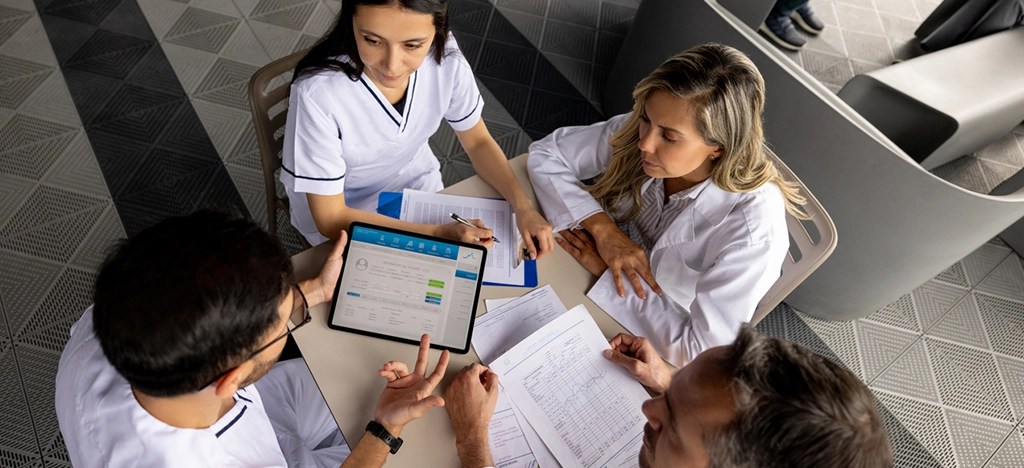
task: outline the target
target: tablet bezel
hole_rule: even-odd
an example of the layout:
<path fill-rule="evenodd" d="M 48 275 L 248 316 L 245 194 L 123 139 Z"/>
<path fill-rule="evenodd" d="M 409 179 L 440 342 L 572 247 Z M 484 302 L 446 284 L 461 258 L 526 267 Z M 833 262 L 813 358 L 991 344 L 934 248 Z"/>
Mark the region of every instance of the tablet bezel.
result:
<path fill-rule="evenodd" d="M 487 258 L 487 249 L 479 245 L 458 241 L 362 222 L 352 222 L 348 233 L 350 238 L 356 228 L 361 227 L 437 242 L 473 249 L 482 253 L 480 271 L 476 280 L 476 286 L 472 306 L 472 313 L 465 339 L 465 348 L 457 348 L 438 344 L 432 341 L 430 347 L 435 349 L 446 350 L 458 354 L 467 354 L 471 348 L 473 332 Z M 340 298 L 340 286 L 349 266 L 348 258 L 351 242 L 347 242 L 343 254 L 344 262 L 335 287 L 327 322 L 328 327 L 332 329 L 347 332 L 393 341 L 415 345 L 419 345 L 419 340 L 415 340 L 334 324 L 333 320 Z"/>

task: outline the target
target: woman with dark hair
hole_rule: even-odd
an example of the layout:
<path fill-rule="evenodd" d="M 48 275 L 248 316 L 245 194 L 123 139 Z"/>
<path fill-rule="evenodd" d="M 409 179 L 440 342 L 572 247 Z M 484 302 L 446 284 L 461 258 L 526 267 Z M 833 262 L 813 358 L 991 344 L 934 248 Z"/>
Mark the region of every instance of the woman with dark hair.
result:
<path fill-rule="evenodd" d="M 291 202 L 291 223 L 315 246 L 335 235 L 355 220 L 490 246 L 493 233 L 479 220 L 473 220 L 478 229 L 454 222 L 436 225 L 417 224 L 388 218 L 375 212 L 379 192 L 413 189 L 433 192 L 443 188 L 438 162 L 427 143 L 443 118 L 454 129 L 476 172 L 512 204 L 525 246 L 534 259 L 551 251 L 554 244 L 550 225 L 540 216 L 518 183 L 503 152 L 487 130 L 481 116 L 483 101 L 469 65 L 449 32 L 447 0 L 356 0 L 343 2 L 336 24 L 297 65 L 292 85 L 285 136 L 281 179 Z"/>

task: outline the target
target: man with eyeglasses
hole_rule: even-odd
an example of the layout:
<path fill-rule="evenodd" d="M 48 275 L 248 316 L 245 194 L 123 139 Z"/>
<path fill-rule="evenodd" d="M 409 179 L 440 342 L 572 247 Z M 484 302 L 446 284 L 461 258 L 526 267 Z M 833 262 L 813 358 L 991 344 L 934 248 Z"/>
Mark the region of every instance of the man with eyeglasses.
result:
<path fill-rule="evenodd" d="M 94 303 L 71 329 L 71 337 L 61 357 L 56 384 L 56 412 L 71 460 L 75 467 L 139 466 L 154 467 L 186 467 L 381 466 L 405 425 L 435 406 L 443 405 L 442 398 L 430 395 L 447 367 L 448 353 L 443 352 L 432 374 L 427 374 L 429 338 L 424 334 L 413 373 L 401 362 L 388 362 L 379 372 L 387 381 L 371 421 L 358 444 L 350 450 L 302 360 L 278 361 L 288 335 L 310 321 L 309 307 L 330 301 L 341 267 L 345 235 L 344 231 L 317 277 L 295 283 L 290 257 L 279 241 L 248 220 L 218 212 L 202 211 L 187 216 L 167 219 L 115 247 L 104 262 L 95 284 Z"/>

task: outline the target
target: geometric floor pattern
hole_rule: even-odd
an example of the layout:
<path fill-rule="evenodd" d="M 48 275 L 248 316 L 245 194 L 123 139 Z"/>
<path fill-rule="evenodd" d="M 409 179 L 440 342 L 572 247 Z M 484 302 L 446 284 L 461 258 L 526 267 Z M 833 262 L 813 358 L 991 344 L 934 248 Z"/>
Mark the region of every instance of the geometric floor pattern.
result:
<path fill-rule="evenodd" d="M 266 223 L 261 169 L 244 90 L 251 73 L 268 62 L 309 46 L 332 21 L 341 4 L 334 0 L 0 0 L 0 317 L 0 467 L 70 466 L 53 410 L 53 379 L 69 326 L 91 302 L 91 285 L 105 249 L 126 234 L 118 193 L 142 190 L 102 158 L 109 147 L 90 126 L 102 127 L 104 106 L 82 101 L 84 85 L 109 80 L 158 89 L 180 89 L 181 111 L 195 113 L 190 133 L 202 132 L 227 175 L 224 190 L 238 195 L 253 218 Z M 782 305 L 758 325 L 763 332 L 795 340 L 845 365 L 871 388 L 896 452 L 897 466 L 1023 466 L 1024 439 L 1024 261 L 996 238 L 925 284 L 865 319 L 828 323 Z M 640 1 L 636 0 L 451 0 L 452 29 L 478 77 L 485 100 L 484 120 L 507 156 L 520 155 L 531 141 L 560 125 L 590 123 L 600 118 L 600 93 Z M 787 54 L 834 92 L 855 75 L 916 54 L 911 32 L 938 2 L 934 0 L 812 0 L 827 29 L 801 52 Z M 937 175 L 972 190 L 986 192 L 1024 166 L 1024 125 L 987 148 L 933 170 Z M 431 140 L 446 186 L 476 174 L 449 127 L 443 124 Z M 283 240 L 296 250 L 299 243 L 282 212 L 278 214 Z M 139 124 L 136 132 L 153 132 L 158 150 L 163 130 Z M 77 24 L 47 35 L 48 27 L 73 21 Z M 134 102 L 151 95 L 137 93 L 123 99 Z M 139 218 L 129 212 L 127 222 L 138 226 Z"/>

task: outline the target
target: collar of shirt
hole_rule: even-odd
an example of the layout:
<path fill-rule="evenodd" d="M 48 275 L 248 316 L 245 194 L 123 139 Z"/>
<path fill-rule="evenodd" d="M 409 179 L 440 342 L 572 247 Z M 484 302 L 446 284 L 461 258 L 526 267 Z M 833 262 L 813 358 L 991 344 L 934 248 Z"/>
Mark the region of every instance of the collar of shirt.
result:
<path fill-rule="evenodd" d="M 716 227 L 722 223 L 743 194 L 725 191 L 717 187 L 709 177 L 689 191 L 685 191 L 674 194 L 693 199 L 692 206 L 695 215 L 698 213 L 710 222 L 712 226 Z M 691 241 L 695 238 L 694 223 L 691 217 L 688 221 L 689 226 L 683 231 L 683 241 Z M 645 191 L 652 185 L 654 178 L 644 184 L 641 191 Z"/>

